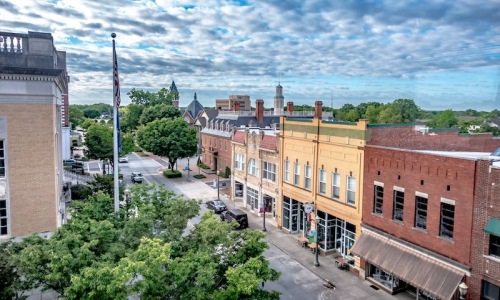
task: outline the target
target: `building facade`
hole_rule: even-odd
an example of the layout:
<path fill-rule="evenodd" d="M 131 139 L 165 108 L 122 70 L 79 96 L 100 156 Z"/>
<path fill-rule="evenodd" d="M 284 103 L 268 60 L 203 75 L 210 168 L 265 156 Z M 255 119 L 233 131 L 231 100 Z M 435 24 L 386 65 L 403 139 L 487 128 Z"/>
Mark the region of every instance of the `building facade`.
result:
<path fill-rule="evenodd" d="M 210 166 L 213 171 L 224 171 L 228 166 L 231 170 L 232 151 L 231 148 L 232 130 L 238 128 L 275 128 L 279 123 L 279 117 L 272 114 L 267 114 L 264 110 L 264 101 L 261 99 L 256 99 L 256 111 L 244 111 L 240 110 L 230 111 L 219 111 L 217 116 L 208 120 L 206 127 L 201 130 L 202 156 L 202 161 L 206 164 Z"/>
<path fill-rule="evenodd" d="M 470 276 L 471 254 L 471 230 L 473 219 L 473 204 L 475 192 L 475 177 L 477 165 L 477 154 L 471 153 L 449 156 L 447 152 L 419 151 L 370 146 L 365 147 L 363 218 L 363 233 L 352 251 L 361 257 L 361 275 L 390 293 L 407 291 L 421 299 L 455 299 L 458 295 L 458 285 Z"/>
<path fill-rule="evenodd" d="M 478 165 L 478 170 L 475 177 L 476 183 L 473 213 L 472 239 L 471 260 L 472 269 L 470 279 L 468 283 L 469 289 L 470 299 L 484 299 L 489 300 L 496 299 L 500 299 L 500 154 L 496 154 L 492 160 L 488 161 L 481 161 Z"/>
<path fill-rule="evenodd" d="M 48 33 L 29 32 L 25 34 L 0 32 L 0 47 L 0 239 L 24 236 L 33 233 L 53 232 L 66 220 L 66 203 L 69 199 L 69 188 L 63 184 L 63 140 L 63 110 L 67 96 L 69 78 L 66 71 L 66 53 L 55 49 L 52 36 Z"/>
<path fill-rule="evenodd" d="M 272 129 L 246 128 L 234 130 L 232 141 L 232 154 L 233 152 L 231 186 L 234 187 L 232 197 L 233 201 L 242 201 L 247 209 L 256 214 L 263 215 L 264 213 L 269 217 L 275 220 L 276 216 L 276 203 L 280 198 L 280 190 L 279 185 L 280 179 L 279 164 L 280 166 L 278 132 Z"/>
<path fill-rule="evenodd" d="M 286 117 L 281 117 L 280 147 L 282 168 L 282 198 L 277 207 L 277 222 L 282 229 L 291 233 L 298 233 L 306 238 L 317 230 L 317 243 L 321 252 L 328 254 L 332 253 L 347 258 L 350 262 L 355 260 L 350 254 L 350 249 L 361 232 L 362 195 L 364 159 L 364 148 L 367 137 L 367 120 L 361 120 L 356 123 L 347 123 L 322 120 L 322 102 L 318 100 L 315 104 L 315 115 L 313 119 Z M 304 204 L 310 204 L 314 205 L 314 211 L 309 215 L 304 209 Z"/>
<path fill-rule="evenodd" d="M 246 95 L 231 95 L 230 94 L 229 99 L 216 99 L 215 102 L 215 108 L 219 110 L 228 111 L 239 111 L 237 110 L 250 111 L 251 109 L 251 103 L 250 96 Z"/>

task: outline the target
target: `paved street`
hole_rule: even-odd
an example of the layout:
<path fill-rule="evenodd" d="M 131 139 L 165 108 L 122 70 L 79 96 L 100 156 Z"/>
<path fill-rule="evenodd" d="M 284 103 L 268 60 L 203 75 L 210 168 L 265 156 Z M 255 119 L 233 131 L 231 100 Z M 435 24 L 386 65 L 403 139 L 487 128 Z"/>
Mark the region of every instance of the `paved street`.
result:
<path fill-rule="evenodd" d="M 369 281 L 363 281 L 352 273 L 337 269 L 333 256 L 319 256 L 321 266 L 314 267 L 315 256 L 307 249 L 302 248 L 297 242 L 297 236 L 289 234 L 277 229 L 272 219 L 268 218 L 266 222 L 266 238 L 271 248 L 265 252 L 265 257 L 269 259 L 271 266 L 283 274 L 277 282 L 271 283 L 265 283 L 264 289 L 274 289 L 282 292 L 281 299 L 332 299 L 353 300 L 362 299 L 366 300 L 403 299 L 415 299 L 406 294 L 393 296 L 380 290 L 371 289 Z M 213 187 L 213 182 L 218 177 L 213 174 L 204 174 L 207 178 L 201 180 L 193 178 L 192 175 L 197 174 L 196 159 L 191 159 L 191 171 L 189 180 L 186 172 L 180 168 L 187 163 L 187 159 L 179 160 L 177 168 L 183 172 L 183 178 L 167 179 L 161 175 L 161 171 L 166 167 L 161 158 L 155 157 L 141 157 L 132 153 L 129 157 L 129 163 L 120 164 L 120 171 L 129 183 L 129 175 L 132 170 L 143 172 L 147 183 L 163 184 L 166 188 L 183 194 L 188 198 L 196 199 L 204 202 L 208 200 L 217 199 L 217 189 Z M 226 189 L 221 189 L 220 197 L 229 208 L 242 208 L 240 203 L 236 203 L 230 200 L 226 193 Z M 261 230 L 262 226 L 262 219 L 248 212 L 250 228 Z M 327 280 L 337 285 L 335 289 L 330 289 L 324 286 Z M 190 221 L 189 227 L 199 222 L 199 216 Z M 206 206 L 202 205 L 201 213 L 206 212 Z"/>

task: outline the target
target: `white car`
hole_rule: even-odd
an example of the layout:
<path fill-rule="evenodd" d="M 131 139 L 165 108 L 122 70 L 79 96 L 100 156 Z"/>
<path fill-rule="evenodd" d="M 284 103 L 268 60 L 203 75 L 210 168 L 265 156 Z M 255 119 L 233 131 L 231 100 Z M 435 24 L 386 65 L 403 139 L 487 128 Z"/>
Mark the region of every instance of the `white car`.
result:
<path fill-rule="evenodd" d="M 126 157 L 120 157 L 119 159 L 119 163 L 127 163 L 128 162 L 128 158 Z"/>

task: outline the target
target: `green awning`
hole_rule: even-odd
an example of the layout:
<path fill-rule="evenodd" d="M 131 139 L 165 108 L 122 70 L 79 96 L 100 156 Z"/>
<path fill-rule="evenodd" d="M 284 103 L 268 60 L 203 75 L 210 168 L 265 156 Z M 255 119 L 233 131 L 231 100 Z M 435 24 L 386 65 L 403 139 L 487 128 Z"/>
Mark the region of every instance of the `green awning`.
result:
<path fill-rule="evenodd" d="M 489 220 L 484 230 L 486 232 L 493 235 L 500 236 L 500 219 L 492 219 L 490 220 Z"/>

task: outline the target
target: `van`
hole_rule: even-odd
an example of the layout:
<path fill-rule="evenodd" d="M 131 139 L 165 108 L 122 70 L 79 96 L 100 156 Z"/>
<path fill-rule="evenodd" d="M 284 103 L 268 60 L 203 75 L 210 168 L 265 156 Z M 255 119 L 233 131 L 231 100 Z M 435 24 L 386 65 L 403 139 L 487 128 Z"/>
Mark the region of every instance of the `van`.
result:
<path fill-rule="evenodd" d="M 240 209 L 234 209 L 222 212 L 221 216 L 221 220 L 228 222 L 236 221 L 239 225 L 240 230 L 241 229 L 248 228 L 248 217 L 246 213 Z"/>

